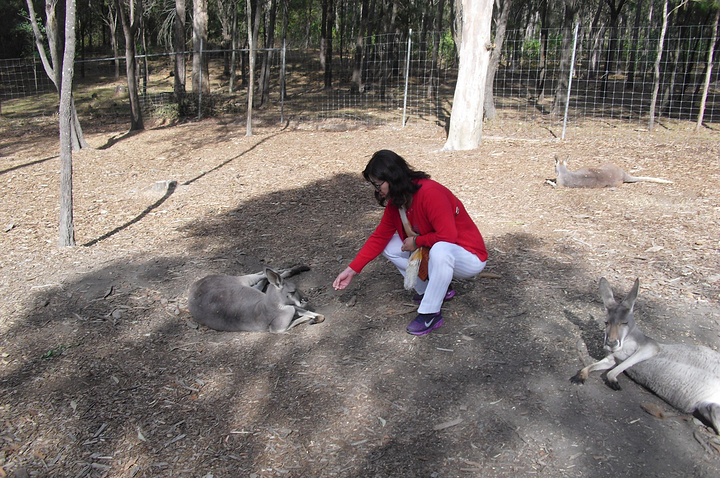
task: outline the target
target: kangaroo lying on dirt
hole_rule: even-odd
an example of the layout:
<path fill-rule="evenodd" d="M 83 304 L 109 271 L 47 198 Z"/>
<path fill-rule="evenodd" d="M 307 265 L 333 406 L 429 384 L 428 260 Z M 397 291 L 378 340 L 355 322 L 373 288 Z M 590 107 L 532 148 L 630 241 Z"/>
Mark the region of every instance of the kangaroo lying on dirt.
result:
<path fill-rule="evenodd" d="M 712 426 L 716 433 L 720 434 L 720 353 L 704 346 L 676 344 L 661 344 L 643 334 L 636 326 L 633 311 L 639 288 L 639 279 L 635 281 L 634 286 L 621 303 L 617 303 L 607 280 L 603 277 L 600 281 L 600 291 L 607 313 L 604 347 L 609 353 L 605 358 L 582 369 L 570 379 L 574 383 L 583 384 L 591 371 L 612 369 L 607 373 L 607 383 L 613 389 L 620 390 L 617 376 L 624 371 L 635 381 L 653 392 L 671 405 L 685 413 L 696 412 Z"/>
<path fill-rule="evenodd" d="M 277 272 L 267 267 L 263 272 L 241 276 L 211 275 L 199 280 L 191 285 L 188 300 L 188 308 L 195 321 L 210 328 L 221 331 L 237 331 L 282 333 L 298 325 L 308 322 L 314 324 L 324 322 L 324 316 L 304 309 L 305 301 L 301 293 L 293 283 L 283 279 L 309 268 L 301 266 Z"/>
<path fill-rule="evenodd" d="M 557 156 L 555 158 L 555 171 L 557 175 L 556 184 L 561 187 L 578 188 L 590 188 L 617 187 L 624 183 L 643 182 L 653 182 L 658 183 L 671 184 L 673 181 L 650 177 L 640 177 L 632 176 L 621 169 L 613 165 L 607 164 L 597 168 L 583 168 L 576 171 L 569 171 L 567 167 L 567 158 L 561 162 Z"/>

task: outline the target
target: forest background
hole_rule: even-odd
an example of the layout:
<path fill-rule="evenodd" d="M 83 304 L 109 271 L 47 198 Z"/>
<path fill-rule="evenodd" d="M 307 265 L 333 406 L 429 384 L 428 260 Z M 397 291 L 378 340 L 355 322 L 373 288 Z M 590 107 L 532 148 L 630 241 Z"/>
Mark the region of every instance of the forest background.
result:
<path fill-rule="evenodd" d="M 244 2 L 221 0 L 187 2 L 183 0 L 79 0 L 77 4 L 77 32 L 76 79 L 94 87 L 92 111 L 80 111 L 80 116 L 118 115 L 117 92 L 127 93 L 131 109 L 131 129 L 143 129 L 142 112 L 172 118 L 245 112 L 248 103 L 243 94 L 254 94 L 251 104 L 258 108 L 284 104 L 286 66 L 303 67 L 303 96 L 315 95 L 315 118 L 342 115 L 373 122 L 386 122 L 386 117 L 358 113 L 358 109 L 394 111 L 403 106 L 402 87 L 406 77 L 415 78 L 416 96 L 428 104 L 417 109 L 446 123 L 457 70 L 458 4 L 442 0 L 415 1 L 383 0 L 352 2 L 340 0 L 255 0 Z M 637 118 L 648 114 L 648 102 L 659 94 L 660 114 L 702 122 L 697 112 L 709 106 L 708 121 L 717 121 L 716 109 L 718 48 L 717 33 L 720 2 L 713 0 L 665 2 L 657 0 L 537 1 L 499 0 L 494 3 L 492 56 L 486 86 L 484 113 L 489 120 L 496 116 L 496 104 L 523 112 L 523 121 L 532 121 L 528 111 L 562 115 L 569 89 L 568 73 L 576 77 L 577 104 L 586 104 L 606 117 Z M 41 72 L 26 0 L 7 0 L 0 8 L 0 95 L 4 101 L 56 89 Z M 57 58 L 62 58 L 64 3 L 50 0 L 33 2 L 41 34 L 48 38 L 48 30 L 56 29 Z M 111 80 L 120 81 L 124 69 L 128 92 L 119 83 L 112 85 L 110 102 L 100 103 L 101 87 Z M 250 39 L 256 39 L 257 65 L 251 69 Z M 614 106 L 618 90 L 625 105 L 619 113 Z M 12 59 L 33 57 L 29 74 L 27 65 Z M 153 71 L 166 73 L 162 81 L 150 79 Z M 577 55 L 575 72 L 569 72 L 571 54 Z M 704 86 L 708 105 L 700 105 Z M 206 94 L 204 105 L 197 100 L 200 94 Z M 577 35 L 573 44 L 573 29 L 578 26 Z M 252 75 L 253 90 L 247 90 Z M 129 60 L 136 68 L 125 68 Z"/>
<path fill-rule="evenodd" d="M 85 82 L 84 117 L 93 120 L 117 117 L 125 95 L 129 101 L 130 131 L 142 130 L 149 105 L 170 119 L 224 113 L 238 114 L 245 104 L 247 136 L 252 134 L 254 108 L 271 109 L 270 91 L 280 94 L 272 103 L 279 112 L 279 123 L 285 122 L 287 43 L 304 42 L 304 59 L 318 57 L 319 66 L 309 68 L 292 94 L 304 115 L 311 109 L 326 116 L 368 120 L 368 110 L 382 109 L 381 122 L 401 109 L 401 124 L 405 127 L 408 111 L 408 86 L 412 83 L 420 91 L 409 107 L 414 117 L 428 116 L 447 130 L 446 150 L 477 148 L 482 137 L 482 119 L 494 120 L 498 97 L 534 114 L 516 119 L 522 124 L 538 124 L 537 110 L 542 120 L 563 118 L 561 138 L 565 138 L 573 78 L 583 81 L 575 105 L 589 105 L 589 113 L 606 121 L 607 110 L 612 118 L 646 120 L 650 131 L 661 114 L 695 120 L 697 130 L 717 119 L 717 88 L 712 75 L 716 56 L 720 7 L 716 0 L 644 2 L 608 1 L 595 3 L 569 0 L 561 2 L 457 2 L 415 3 L 363 1 L 360 5 L 328 1 L 303 3 L 246 1 L 243 12 L 241 2 L 196 0 L 189 9 L 184 0 L 166 3 L 123 0 L 101 3 L 47 0 L 37 8 L 32 0 L 26 0 L 28 19 L 9 26 L 8 46 L 27 51 L 29 30 L 50 85 L 60 94 L 59 108 L 61 177 L 60 245 L 74 245 L 72 206 L 72 150 L 90 147 L 85 140 L 73 82 L 76 68 Z M 11 61 L 0 67 L 1 98 L 30 97 L 29 90 L 42 91 L 38 62 Z M 48 113 L 34 100 L 15 104 L 14 114 Z M 151 69 L 168 86 L 171 80 L 173 90 L 151 93 Z M 107 82 L 120 80 L 121 45 L 124 38 L 126 86 Z M 87 63 L 106 64 L 88 81 Z M 413 26 L 419 31 L 420 50 L 411 51 Z M 18 20 L 21 10 L 17 2 L 8 17 Z M 498 71 L 506 80 L 496 90 Z M 245 100 L 235 94 L 245 86 Z M 450 122 L 453 107 L 459 117 Z M 50 115 L 55 104 L 50 94 Z M 576 70 L 576 57 L 583 58 Z M 468 59 L 460 63 L 464 51 Z"/>

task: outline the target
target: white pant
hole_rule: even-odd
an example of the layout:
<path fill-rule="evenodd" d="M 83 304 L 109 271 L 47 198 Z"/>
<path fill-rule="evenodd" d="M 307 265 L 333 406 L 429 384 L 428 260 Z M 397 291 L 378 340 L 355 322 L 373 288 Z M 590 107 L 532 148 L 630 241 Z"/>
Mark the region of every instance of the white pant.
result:
<path fill-rule="evenodd" d="M 481 261 L 477 256 L 458 245 L 446 242 L 438 242 L 430 249 L 428 267 L 428 280 L 422 282 L 419 278 L 414 289 L 420 294 L 424 294 L 422 301 L 417 312 L 425 314 L 439 312 L 450 284 L 453 278 L 466 279 L 473 277 L 484 269 L 486 262 Z M 409 262 L 410 252 L 402 252 L 401 247 L 403 242 L 396 233 L 383 251 L 383 256 L 392 262 L 404 277 Z"/>

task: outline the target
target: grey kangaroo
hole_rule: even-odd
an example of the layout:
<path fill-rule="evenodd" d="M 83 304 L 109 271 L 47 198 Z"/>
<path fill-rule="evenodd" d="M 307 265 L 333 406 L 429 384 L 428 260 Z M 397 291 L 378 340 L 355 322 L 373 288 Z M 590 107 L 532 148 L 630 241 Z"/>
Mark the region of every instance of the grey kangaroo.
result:
<path fill-rule="evenodd" d="M 653 182 L 658 183 L 671 184 L 673 181 L 650 177 L 640 177 L 632 176 L 616 166 L 609 164 L 604 165 L 598 168 L 583 168 L 576 171 L 570 171 L 567 167 L 567 158 L 561 162 L 557 156 L 555 158 L 555 171 L 557 175 L 556 183 L 558 186 L 572 188 L 591 188 L 618 187 L 624 183 L 643 182 Z"/>
<path fill-rule="evenodd" d="M 308 322 L 314 324 L 324 321 L 324 316 L 305 309 L 305 301 L 301 293 L 292 282 L 284 280 L 288 277 L 309 268 L 302 266 L 278 272 L 270 268 L 258 273 L 240 276 L 211 275 L 199 280 L 191 285 L 188 300 L 188 307 L 195 321 L 210 328 L 221 331 L 237 331 L 282 333 L 298 325 Z"/>
<path fill-rule="evenodd" d="M 639 279 L 635 281 L 633 288 L 620 303 L 616 302 L 608 281 L 603 277 L 600 281 L 600 293 L 607 312 L 604 347 L 609 353 L 605 358 L 582 369 L 570 379 L 574 383 L 581 384 L 585 382 L 590 372 L 610 369 L 607 374 L 607 383 L 612 389 L 619 390 L 618 375 L 624 371 L 635 381 L 653 392 L 671 405 L 685 413 L 696 412 L 712 426 L 716 433 L 720 434 L 720 353 L 704 346 L 676 344 L 661 344 L 643 334 L 636 326 L 633 311 L 639 288 Z"/>

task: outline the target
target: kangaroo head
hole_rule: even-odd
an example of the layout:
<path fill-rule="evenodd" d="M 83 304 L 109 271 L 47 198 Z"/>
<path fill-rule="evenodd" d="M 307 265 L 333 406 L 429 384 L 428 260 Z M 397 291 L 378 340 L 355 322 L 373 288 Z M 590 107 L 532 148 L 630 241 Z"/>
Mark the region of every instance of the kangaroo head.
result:
<path fill-rule="evenodd" d="M 604 348 L 612 353 L 622 348 L 625 339 L 636 327 L 633 311 L 634 305 L 637 298 L 639 286 L 639 279 L 636 279 L 633 287 L 626 297 L 619 304 L 615 299 L 609 284 L 607 280 L 603 277 L 600 281 L 600 292 L 607 314 L 607 318 L 605 324 L 605 333 Z"/>
<path fill-rule="evenodd" d="M 561 161 L 557 155 L 555 155 L 555 173 L 559 175 L 563 169 L 567 170 L 567 164 L 568 158 L 565 159 Z"/>
<path fill-rule="evenodd" d="M 283 305 L 293 305 L 301 308 L 306 302 L 301 293 L 297 288 L 295 284 L 282 278 L 280 274 L 271 268 L 265 268 L 265 274 L 269 282 L 269 286 L 266 292 L 267 295 L 272 295 L 274 300 L 278 300 Z"/>

